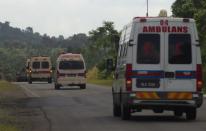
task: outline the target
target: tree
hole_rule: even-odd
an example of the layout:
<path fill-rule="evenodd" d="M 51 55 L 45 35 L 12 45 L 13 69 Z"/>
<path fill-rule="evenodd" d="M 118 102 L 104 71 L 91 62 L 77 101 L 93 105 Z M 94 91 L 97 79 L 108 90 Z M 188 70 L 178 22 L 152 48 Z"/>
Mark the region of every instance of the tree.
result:
<path fill-rule="evenodd" d="M 193 18 L 194 16 L 195 11 L 195 7 L 193 3 L 193 0 L 177 0 L 173 3 L 172 8 L 172 12 L 174 16 L 182 17 L 187 18 Z"/>
<path fill-rule="evenodd" d="M 106 78 L 106 77 L 111 74 L 107 74 L 105 65 L 105 61 L 107 58 L 111 58 L 115 59 L 117 55 L 116 45 L 115 44 L 117 40 L 116 39 L 119 35 L 118 31 L 114 29 L 114 23 L 109 21 L 104 21 L 102 26 L 94 30 L 91 30 L 89 33 L 89 46 L 85 49 L 83 51 L 86 57 L 88 67 L 91 68 L 95 66 L 97 66 L 98 67 L 102 78 Z"/>
<path fill-rule="evenodd" d="M 26 30 L 26 32 L 31 33 L 33 33 L 33 28 L 31 27 L 27 27 Z"/>

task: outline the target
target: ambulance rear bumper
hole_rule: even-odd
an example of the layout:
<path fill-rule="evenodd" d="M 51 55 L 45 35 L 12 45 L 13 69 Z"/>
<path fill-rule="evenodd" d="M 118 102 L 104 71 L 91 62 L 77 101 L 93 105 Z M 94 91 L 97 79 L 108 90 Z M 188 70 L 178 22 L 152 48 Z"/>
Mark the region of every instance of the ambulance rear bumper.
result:
<path fill-rule="evenodd" d="M 136 108 L 143 109 L 157 109 L 155 108 L 166 110 L 184 109 L 189 108 L 187 107 L 192 107 L 197 108 L 201 107 L 201 106 L 203 102 L 203 93 L 192 93 L 192 99 L 161 99 L 138 99 L 137 97 L 133 97 L 137 94 L 135 93 L 131 93 L 127 94 L 126 92 L 126 94 L 122 94 L 122 98 L 123 102 L 128 104 L 132 109 L 138 109 Z"/>

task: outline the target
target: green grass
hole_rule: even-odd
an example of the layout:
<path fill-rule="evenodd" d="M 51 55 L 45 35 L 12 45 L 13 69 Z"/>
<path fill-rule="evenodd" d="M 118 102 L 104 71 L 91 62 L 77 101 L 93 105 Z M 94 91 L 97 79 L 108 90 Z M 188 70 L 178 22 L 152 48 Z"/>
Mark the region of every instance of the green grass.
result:
<path fill-rule="evenodd" d="M 112 86 L 112 84 L 113 80 L 106 80 L 94 79 L 91 79 L 87 80 L 88 83 L 100 85 L 107 86 Z"/>
<path fill-rule="evenodd" d="M 93 68 L 92 69 L 88 71 L 87 76 L 87 83 L 95 84 L 99 85 L 108 86 L 112 86 L 112 84 L 113 80 L 111 79 L 99 79 L 98 76 L 98 68 L 95 67 Z"/>
<path fill-rule="evenodd" d="M 10 125 L 9 125 L 0 124 L 0 131 L 18 131 L 20 130 L 15 127 Z"/>
<path fill-rule="evenodd" d="M 16 91 L 17 90 L 16 86 L 6 81 L 2 80 L 0 82 L 0 93 L 3 92 Z"/>
<path fill-rule="evenodd" d="M 11 114 L 9 110 L 10 109 L 6 109 L 8 108 L 3 106 L 5 105 L 1 105 L 2 102 L 6 102 L 4 101 L 9 98 L 5 97 L 6 96 L 8 96 L 9 92 L 12 92 L 18 90 L 15 86 L 15 85 L 12 84 L 6 81 L 0 81 L 0 131 L 20 131 L 16 126 L 16 117 L 11 115 L 9 114 Z"/>

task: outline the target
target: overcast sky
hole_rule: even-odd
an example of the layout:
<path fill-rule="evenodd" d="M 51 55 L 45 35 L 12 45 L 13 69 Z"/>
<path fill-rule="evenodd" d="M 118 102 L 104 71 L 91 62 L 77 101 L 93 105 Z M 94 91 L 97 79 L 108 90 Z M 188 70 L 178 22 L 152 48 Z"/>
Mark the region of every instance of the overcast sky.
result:
<path fill-rule="evenodd" d="M 87 33 L 91 30 L 101 26 L 103 21 L 114 21 L 116 30 L 120 30 L 124 25 L 131 21 L 132 18 L 136 16 L 145 16 L 146 12 L 146 0 L 0 0 L 0 22 L 10 21 L 11 26 L 18 27 L 24 29 L 29 26 L 33 27 L 34 32 L 38 32 L 42 34 L 46 33 L 51 36 L 56 36 L 63 35 L 66 37 L 79 33 Z M 149 16 L 157 16 L 161 9 L 166 9 L 171 16 L 171 5 L 176 0 L 149 0 Z"/>

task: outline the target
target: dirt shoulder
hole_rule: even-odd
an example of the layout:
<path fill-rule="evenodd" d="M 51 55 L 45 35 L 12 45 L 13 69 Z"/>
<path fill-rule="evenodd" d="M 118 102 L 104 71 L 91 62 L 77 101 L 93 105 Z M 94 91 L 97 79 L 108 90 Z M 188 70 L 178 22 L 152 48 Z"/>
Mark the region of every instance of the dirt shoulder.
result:
<path fill-rule="evenodd" d="M 44 115 L 41 110 L 37 107 L 29 107 L 28 104 L 32 99 L 33 98 L 28 98 L 22 89 L 14 84 L 4 81 L 0 81 L 0 131 L 27 131 L 44 130 L 44 131 L 48 130 L 48 126 L 46 126 L 45 121 Z"/>

